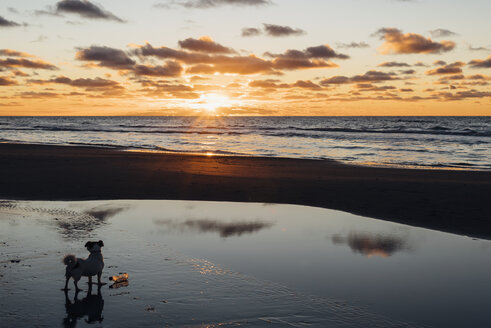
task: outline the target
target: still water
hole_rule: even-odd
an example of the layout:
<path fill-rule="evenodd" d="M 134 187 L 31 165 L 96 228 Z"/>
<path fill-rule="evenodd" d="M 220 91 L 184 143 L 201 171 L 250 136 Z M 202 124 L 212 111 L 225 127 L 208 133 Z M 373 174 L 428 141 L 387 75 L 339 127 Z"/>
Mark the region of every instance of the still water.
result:
<path fill-rule="evenodd" d="M 338 211 L 294 205 L 176 201 L 121 201 L 50 202 L 0 201 L 0 317 L 3 327 L 32 327 L 76 326 L 117 327 L 183 326 L 211 327 L 243 326 L 344 327 L 491 327 L 491 242 L 366 218 Z M 104 240 L 105 267 L 102 280 L 109 282 L 108 277 L 125 271 L 130 275 L 128 286 L 94 288 L 89 293 L 84 277 L 79 284 L 84 290 L 75 297 L 72 283 L 66 296 L 62 290 L 65 270 L 60 258 L 70 252 L 84 259 L 89 254 L 83 246 L 87 240 Z"/>

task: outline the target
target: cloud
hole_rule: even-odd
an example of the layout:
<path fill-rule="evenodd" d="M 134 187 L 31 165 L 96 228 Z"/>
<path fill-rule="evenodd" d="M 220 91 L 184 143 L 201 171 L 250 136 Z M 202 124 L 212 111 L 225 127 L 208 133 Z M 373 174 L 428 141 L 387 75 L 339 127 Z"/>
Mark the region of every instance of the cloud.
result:
<path fill-rule="evenodd" d="M 338 43 L 336 44 L 338 48 L 369 48 L 370 46 L 370 45 L 364 42 L 353 42 L 349 43 Z"/>
<path fill-rule="evenodd" d="M 253 74 L 280 74 L 282 70 L 292 70 L 314 68 L 323 68 L 338 67 L 333 63 L 324 59 L 335 58 L 343 59 L 350 58 L 346 55 L 337 53 L 327 46 L 310 47 L 303 51 L 295 50 L 289 50 L 282 54 L 276 54 L 266 53 L 266 56 L 271 57 L 271 61 L 253 55 L 245 56 L 236 55 L 230 56 L 219 54 L 196 52 L 191 52 L 183 50 L 177 50 L 166 47 L 160 47 L 156 48 L 148 43 L 142 46 L 137 46 L 133 52 L 141 57 L 152 56 L 163 59 L 172 59 L 183 63 L 189 66 L 186 71 L 189 73 L 196 74 L 232 73 L 244 75 Z"/>
<path fill-rule="evenodd" d="M 7 77 L 0 77 L 0 86 L 8 86 L 17 85 L 17 83 L 16 81 L 11 79 Z"/>
<path fill-rule="evenodd" d="M 250 27 L 242 29 L 242 37 L 249 37 L 262 35 L 263 33 L 269 36 L 274 37 L 300 36 L 307 33 L 303 30 L 298 28 L 293 28 L 288 26 L 284 26 L 264 23 L 263 25 L 263 29 Z"/>
<path fill-rule="evenodd" d="M 467 79 L 474 80 L 482 80 L 487 81 L 491 80 L 491 78 L 488 76 L 481 74 L 477 74 L 469 76 L 468 75 Z"/>
<path fill-rule="evenodd" d="M 273 60 L 273 68 L 280 70 L 296 70 L 300 69 L 321 68 L 334 68 L 339 66 L 334 63 L 320 59 L 311 59 L 306 56 L 300 52 L 297 53 L 290 51 L 285 54 L 286 55 L 281 55 L 274 59 Z"/>
<path fill-rule="evenodd" d="M 22 25 L 13 21 L 8 20 L 1 16 L 0 17 L 0 28 L 3 27 L 14 27 Z"/>
<path fill-rule="evenodd" d="M 450 51 L 455 48 L 455 43 L 451 41 L 445 41 L 437 42 L 433 41 L 429 38 L 426 38 L 419 34 L 409 33 L 403 34 L 401 30 L 394 28 L 380 28 L 373 36 L 380 36 L 380 39 L 385 40 L 385 42 L 379 49 L 380 53 L 385 54 L 438 54 Z"/>
<path fill-rule="evenodd" d="M 380 64 L 379 63 L 378 67 L 409 67 L 412 66 L 408 64 L 403 62 L 384 62 Z"/>
<path fill-rule="evenodd" d="M 309 80 L 303 81 L 305 80 L 298 80 L 291 86 L 300 88 L 316 90 L 320 89 L 322 88 L 318 85 Z"/>
<path fill-rule="evenodd" d="M 177 42 L 181 48 L 198 52 L 213 53 L 230 54 L 236 52 L 231 48 L 226 47 L 215 42 L 209 37 L 203 36 L 198 39 L 190 38 Z"/>
<path fill-rule="evenodd" d="M 29 82 L 37 84 L 44 84 L 49 83 L 64 84 L 69 85 L 74 87 L 89 88 L 102 88 L 115 87 L 120 86 L 118 82 L 97 77 L 93 79 L 91 78 L 84 78 L 72 79 L 64 76 L 60 76 L 49 80 L 30 80 Z"/>
<path fill-rule="evenodd" d="M 91 47 L 79 50 L 76 54 L 76 59 L 83 61 L 97 62 L 97 66 L 102 67 L 131 72 L 138 76 L 167 77 L 175 77 L 180 76 L 183 71 L 183 67 L 178 62 L 172 61 L 168 61 L 161 65 L 149 65 L 139 64 L 124 51 L 117 49 L 104 46 L 91 46 Z"/>
<path fill-rule="evenodd" d="M 474 90 L 458 91 L 454 93 L 450 92 L 440 92 L 436 94 L 436 96 L 445 100 L 452 101 L 456 101 L 468 99 L 483 98 L 487 98 L 491 97 L 491 92 L 487 91 L 480 91 L 476 90 L 472 89 Z"/>
<path fill-rule="evenodd" d="M 34 57 L 34 56 L 27 53 L 21 52 L 15 50 L 7 49 L 0 49 L 0 56 L 20 57 Z"/>
<path fill-rule="evenodd" d="M 470 67 L 475 68 L 491 68 L 491 56 L 487 57 L 489 58 L 483 60 L 477 59 L 471 60 L 468 64 Z"/>
<path fill-rule="evenodd" d="M 462 62 L 454 62 L 454 63 L 442 66 L 426 72 L 427 75 L 432 75 L 453 74 L 457 74 L 462 73 L 462 69 L 461 68 L 466 64 Z"/>
<path fill-rule="evenodd" d="M 187 70 L 188 73 L 201 74 L 228 73 L 247 74 L 270 73 L 274 72 L 272 63 L 252 55 L 248 56 L 236 56 L 214 55 L 199 53 L 195 53 L 163 47 L 156 48 L 147 43 L 146 45 L 138 47 L 135 51 L 139 56 L 152 56 L 164 59 L 173 59 L 190 66 Z"/>
<path fill-rule="evenodd" d="M 153 6 L 157 7 L 169 9 L 175 6 L 181 6 L 187 8 L 192 8 L 205 9 L 219 7 L 228 5 L 235 6 L 263 6 L 272 4 L 272 1 L 268 0 L 184 0 L 180 1 L 176 0 L 172 0 L 164 3 L 159 3 Z"/>
<path fill-rule="evenodd" d="M 180 84 L 170 83 L 166 81 L 141 80 L 139 81 L 144 88 L 140 89 L 139 91 L 150 97 L 156 97 L 160 98 L 165 97 L 185 99 L 196 99 L 200 98 L 200 94 L 196 93 L 194 88 L 188 85 Z"/>
<path fill-rule="evenodd" d="M 388 81 L 398 80 L 398 79 L 395 73 L 387 73 L 378 71 L 371 70 L 362 75 L 356 75 L 351 77 L 341 76 L 336 76 L 320 81 L 321 85 L 325 86 L 329 85 L 357 83 L 376 83 Z"/>
<path fill-rule="evenodd" d="M 400 71 L 400 73 L 409 75 L 417 73 L 416 72 L 416 71 L 412 69 L 408 70 L 404 70 Z"/>
<path fill-rule="evenodd" d="M 330 59 L 334 58 L 341 59 L 347 59 L 351 58 L 348 55 L 344 54 L 337 53 L 328 45 L 319 45 L 321 46 L 310 47 L 305 50 L 305 52 L 309 58 L 317 58 Z"/>
<path fill-rule="evenodd" d="M 458 34 L 447 29 L 443 29 L 439 28 L 440 29 L 430 30 L 429 32 L 433 38 L 450 37 L 455 36 L 459 35 Z"/>
<path fill-rule="evenodd" d="M 196 75 L 194 77 L 193 75 L 190 79 L 191 82 L 195 82 L 202 81 L 210 80 L 210 78 L 205 77 Z"/>
<path fill-rule="evenodd" d="M 19 58 L 7 58 L 5 59 L 0 59 L 0 69 L 3 68 L 17 68 L 22 67 L 26 68 L 39 69 L 54 70 L 58 69 L 57 67 L 47 62 L 40 60 L 30 60 L 23 58 L 17 59 Z"/>
<path fill-rule="evenodd" d="M 268 24 L 264 23 L 264 30 L 267 35 L 274 37 L 298 36 L 300 35 L 307 34 L 304 30 L 287 26 L 276 25 L 272 24 Z"/>
<path fill-rule="evenodd" d="M 76 59 L 83 61 L 93 61 L 98 62 L 98 66 L 102 67 L 106 67 L 116 69 L 130 69 L 136 62 L 127 55 L 127 53 L 121 50 L 104 46 L 92 46 L 85 49 L 80 49 L 76 54 Z"/>
<path fill-rule="evenodd" d="M 322 85 L 327 85 L 336 84 L 334 85 L 341 84 L 347 84 L 352 83 L 350 78 L 345 76 L 335 76 L 330 78 L 322 80 L 320 83 Z"/>
<path fill-rule="evenodd" d="M 182 49 L 173 49 L 165 46 L 155 47 L 148 43 L 144 45 L 132 45 L 133 49 L 127 52 L 122 50 L 103 46 L 93 46 L 86 48 L 78 48 L 75 58 L 79 60 L 89 62 L 88 66 L 105 67 L 122 71 L 122 74 L 132 73 L 138 76 L 162 76 L 173 77 L 180 76 L 184 71 L 191 74 L 237 74 L 241 75 L 260 74 L 281 75 L 283 70 L 296 70 L 314 68 L 330 68 L 339 66 L 328 60 L 332 58 L 346 59 L 350 56 L 338 53 L 327 45 L 323 45 L 307 48 L 303 51 L 290 49 L 281 54 L 265 53 L 270 59 L 261 58 L 252 54 L 247 56 L 240 55 L 233 49 L 214 42 L 210 37 L 202 37 L 198 39 L 190 38 L 178 42 Z M 147 60 L 146 57 L 152 57 L 164 60 L 165 64 L 152 66 L 143 63 Z"/>
<path fill-rule="evenodd" d="M 250 87 L 265 88 L 269 88 L 273 89 L 280 88 L 289 88 L 290 86 L 289 84 L 285 83 L 279 83 L 282 81 L 273 79 L 268 79 L 266 80 L 256 80 L 252 81 L 248 84 Z"/>
<path fill-rule="evenodd" d="M 72 87 L 81 88 L 88 92 L 97 92 L 97 95 L 87 94 L 86 96 L 90 97 L 111 96 L 119 96 L 125 94 L 125 88 L 120 85 L 117 81 L 114 81 L 97 77 L 98 78 L 83 78 L 73 79 L 63 76 L 58 77 L 47 80 L 28 80 L 29 83 L 42 85 L 49 84 L 58 84 L 67 85 Z M 75 95 L 77 96 L 84 95 L 86 94 L 75 92 L 63 95 L 71 96 Z"/>
<path fill-rule="evenodd" d="M 490 51 L 490 49 L 486 47 L 474 47 L 470 46 L 469 45 L 468 50 L 473 51 Z"/>
<path fill-rule="evenodd" d="M 456 75 L 444 76 L 439 79 L 439 81 L 458 80 L 462 80 L 466 78 L 465 77 L 463 74 L 458 74 Z"/>
<path fill-rule="evenodd" d="M 351 81 L 356 83 L 361 82 L 374 82 L 372 83 L 387 81 L 396 80 L 395 73 L 388 73 L 377 71 L 371 70 L 362 75 L 356 75 L 350 78 Z"/>
<path fill-rule="evenodd" d="M 297 80 L 294 84 L 283 83 L 279 80 L 271 79 L 265 80 L 257 80 L 251 81 L 248 85 L 251 87 L 267 89 L 290 88 L 299 88 L 315 90 L 322 89 L 322 87 L 316 84 L 309 80 Z"/>
<path fill-rule="evenodd" d="M 175 77 L 180 76 L 183 71 L 183 67 L 177 62 L 172 61 L 168 61 L 163 65 L 152 66 L 144 65 L 135 65 L 132 71 L 133 71 L 135 75 L 143 76 L 166 77 Z"/>
<path fill-rule="evenodd" d="M 381 92 L 397 89 L 393 86 L 377 86 L 370 83 L 358 83 L 360 84 L 356 84 L 355 87 L 358 91 L 367 92 L 365 91 L 376 92 Z"/>
<path fill-rule="evenodd" d="M 59 17 L 63 17 L 60 13 L 56 12 L 54 8 L 48 7 L 48 10 L 35 10 L 34 13 L 37 16 L 46 16 Z"/>
<path fill-rule="evenodd" d="M 273 61 L 274 68 L 281 70 L 291 70 L 313 68 L 328 68 L 337 67 L 339 66 L 329 61 L 324 60 L 335 58 L 340 59 L 349 59 L 348 55 L 337 53 L 328 45 L 319 45 L 321 46 L 310 47 L 302 51 L 290 49 L 282 54 L 265 53 L 266 56 L 274 58 Z"/>
<path fill-rule="evenodd" d="M 240 34 L 244 37 L 249 37 L 261 35 L 262 33 L 261 29 L 257 28 L 243 28 L 242 30 L 242 34 Z"/>
<path fill-rule="evenodd" d="M 41 99 L 48 98 L 57 98 L 61 96 L 60 94 L 51 92 L 37 92 L 29 91 L 27 92 L 22 92 L 18 94 L 21 98 Z"/>
<path fill-rule="evenodd" d="M 96 19 L 100 19 L 111 20 L 119 22 L 125 22 L 122 19 L 109 12 L 87 0 L 63 0 L 56 3 L 56 13 L 65 13 L 76 14 L 80 16 L 85 18 Z"/>

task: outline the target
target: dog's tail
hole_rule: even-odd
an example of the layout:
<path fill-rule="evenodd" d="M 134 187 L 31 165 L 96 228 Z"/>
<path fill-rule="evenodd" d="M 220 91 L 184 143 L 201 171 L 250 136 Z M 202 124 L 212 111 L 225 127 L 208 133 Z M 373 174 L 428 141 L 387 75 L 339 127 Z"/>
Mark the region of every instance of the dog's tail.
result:
<path fill-rule="evenodd" d="M 69 254 L 64 257 L 62 262 L 66 265 L 69 266 L 74 266 L 77 261 L 77 259 L 75 255 Z"/>

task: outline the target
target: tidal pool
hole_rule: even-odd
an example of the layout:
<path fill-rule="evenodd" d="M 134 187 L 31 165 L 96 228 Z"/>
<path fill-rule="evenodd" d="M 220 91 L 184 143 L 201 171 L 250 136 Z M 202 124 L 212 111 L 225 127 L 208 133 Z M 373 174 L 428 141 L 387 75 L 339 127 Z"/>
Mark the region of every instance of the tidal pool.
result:
<path fill-rule="evenodd" d="M 282 327 L 422 327 L 491 327 L 491 242 L 357 216 L 339 211 L 294 205 L 156 200 L 139 201 L 114 200 L 107 201 L 50 202 L 38 201 L 0 201 L 0 322 L 2 327 L 52 327 L 56 326 L 127 327 L 176 326 L 205 327 L 249 326 Z M 129 274 L 128 284 L 88 288 L 85 277 L 79 285 L 85 290 L 76 295 L 73 288 L 66 294 L 62 291 L 65 268 L 60 259 L 69 252 L 83 259 L 89 255 L 84 245 L 87 240 L 104 240 L 103 254 L 106 261 L 102 279 L 109 283 L 108 277 L 125 271 Z"/>

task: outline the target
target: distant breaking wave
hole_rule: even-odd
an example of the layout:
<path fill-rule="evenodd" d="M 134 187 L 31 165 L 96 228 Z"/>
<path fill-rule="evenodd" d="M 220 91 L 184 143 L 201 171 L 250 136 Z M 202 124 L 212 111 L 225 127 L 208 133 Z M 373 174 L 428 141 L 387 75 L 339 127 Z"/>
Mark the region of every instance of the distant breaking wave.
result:
<path fill-rule="evenodd" d="M 136 133 L 151 134 L 155 133 L 168 134 L 215 134 L 220 135 L 227 134 L 231 135 L 254 134 L 260 134 L 272 136 L 283 136 L 288 137 L 293 136 L 318 138 L 325 134 L 302 133 L 296 131 L 321 132 L 352 133 L 368 133 L 391 134 L 420 134 L 435 135 L 464 136 L 491 137 L 491 131 L 478 131 L 467 129 L 455 131 L 448 128 L 437 126 L 424 130 L 409 129 L 402 127 L 395 129 L 376 129 L 336 128 L 313 128 L 291 127 L 285 127 L 286 130 L 292 130 L 292 132 L 280 132 L 277 128 L 265 127 L 251 127 L 245 131 L 227 131 L 217 127 L 210 126 L 197 128 L 191 126 L 155 127 L 151 127 L 140 125 L 131 126 L 121 125 L 117 128 L 98 128 L 81 126 L 71 127 L 67 127 L 43 126 L 38 125 L 30 127 L 10 127 L 2 128 L 3 131 L 61 131 L 92 132 L 119 133 Z M 2 125 L 8 125 L 4 122 Z"/>

